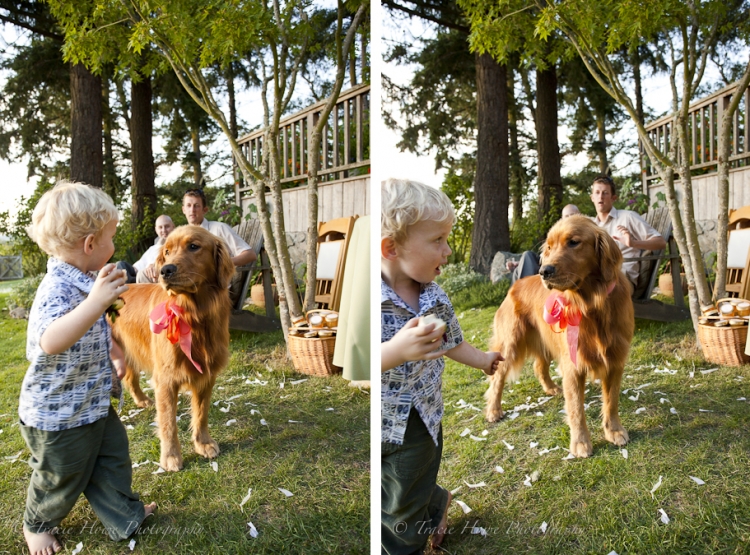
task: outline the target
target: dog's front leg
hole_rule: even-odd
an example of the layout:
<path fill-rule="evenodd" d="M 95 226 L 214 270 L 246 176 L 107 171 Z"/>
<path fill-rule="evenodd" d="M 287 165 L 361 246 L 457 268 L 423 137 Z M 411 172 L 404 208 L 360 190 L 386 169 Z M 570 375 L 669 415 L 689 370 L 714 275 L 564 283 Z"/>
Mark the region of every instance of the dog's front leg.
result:
<path fill-rule="evenodd" d="M 490 386 L 485 394 L 486 404 L 485 413 L 485 417 L 488 422 L 498 422 L 503 418 L 504 414 L 501 406 L 503 390 L 506 377 L 508 370 L 508 363 L 500 363 L 495 374 L 489 377 Z"/>
<path fill-rule="evenodd" d="M 208 417 L 212 391 L 215 380 L 212 376 L 208 378 L 208 383 L 201 384 L 202 388 L 196 387 L 192 388 L 192 418 L 191 422 L 192 436 L 196 452 L 201 455 L 207 458 L 213 458 L 217 457 L 220 451 L 218 443 L 210 437 L 208 429 Z"/>
<path fill-rule="evenodd" d="M 624 369 L 611 369 L 602 379 L 602 422 L 605 438 L 608 441 L 618 446 L 623 446 L 630 440 L 627 432 L 622 425 L 619 415 L 619 401 L 621 377 Z"/>
<path fill-rule="evenodd" d="M 165 471 L 178 471 L 183 468 L 183 464 L 179 442 L 176 421 L 176 414 L 178 386 L 170 382 L 165 383 L 157 382 L 155 377 L 154 382 L 157 412 L 157 421 L 161 446 L 160 465 Z"/>
<path fill-rule="evenodd" d="M 571 433 L 570 452 L 576 457 L 585 458 L 593 454 L 593 450 L 584 410 L 584 392 L 586 372 L 577 372 L 571 364 L 562 368 L 563 378 L 563 389 L 565 400 L 565 407 Z"/>

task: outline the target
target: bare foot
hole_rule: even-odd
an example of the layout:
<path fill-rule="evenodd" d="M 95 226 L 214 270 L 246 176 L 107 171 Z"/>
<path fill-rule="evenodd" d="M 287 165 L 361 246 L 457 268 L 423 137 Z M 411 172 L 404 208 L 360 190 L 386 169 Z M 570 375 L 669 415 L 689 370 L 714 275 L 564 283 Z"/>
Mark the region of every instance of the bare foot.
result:
<path fill-rule="evenodd" d="M 444 512 L 441 520 L 436 530 L 432 533 L 431 544 L 432 549 L 437 549 L 442 543 L 448 528 L 447 524 L 448 512 L 452 498 L 452 495 L 449 491 L 448 498 Z"/>
<path fill-rule="evenodd" d="M 144 505 L 145 514 L 144 519 L 148 517 L 154 513 L 157 507 L 157 506 L 156 502 L 153 502 L 146 505 Z"/>
<path fill-rule="evenodd" d="M 55 536 L 52 534 L 47 532 L 43 533 L 34 533 L 28 530 L 24 527 L 24 535 L 29 549 L 30 555 L 52 555 L 60 551 L 62 547 Z"/>

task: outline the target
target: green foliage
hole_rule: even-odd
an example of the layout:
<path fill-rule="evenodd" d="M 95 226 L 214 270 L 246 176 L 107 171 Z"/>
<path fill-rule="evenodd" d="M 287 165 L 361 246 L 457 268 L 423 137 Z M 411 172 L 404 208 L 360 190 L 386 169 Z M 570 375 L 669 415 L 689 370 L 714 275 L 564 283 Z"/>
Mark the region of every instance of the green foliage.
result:
<path fill-rule="evenodd" d="M 495 284 L 486 279 L 486 281 L 476 282 L 469 285 L 465 288 L 457 291 L 450 296 L 453 305 L 456 311 L 460 311 L 484 308 L 498 308 L 506 296 L 510 286 L 509 281 L 503 280 Z"/>
<path fill-rule="evenodd" d="M 456 263 L 454 264 L 449 264 L 443 267 L 440 275 L 436 278 L 436 282 L 440 285 L 447 294 L 451 295 L 474 284 L 487 282 L 489 278 L 476 272 L 464 263 Z"/>
<path fill-rule="evenodd" d="M 211 210 L 208 215 L 208 219 L 220 221 L 226 223 L 231 226 L 235 226 L 241 222 L 242 210 L 234 201 L 234 189 L 233 185 L 229 185 L 217 191 L 211 206 Z"/>
<path fill-rule="evenodd" d="M 48 257 L 29 236 L 26 232 L 26 228 L 31 224 L 31 216 L 35 207 L 42 195 L 53 187 L 53 183 L 41 180 L 30 198 L 21 197 L 17 203 L 17 209 L 14 219 L 8 211 L 0 212 L 0 233 L 9 236 L 12 245 L 9 249 L 12 254 L 20 254 L 22 258 L 22 264 L 24 275 L 33 276 L 46 272 L 47 261 Z"/>
<path fill-rule="evenodd" d="M 640 180 L 640 176 L 636 175 L 627 178 L 623 180 L 616 181 L 618 184 L 618 198 L 615 204 L 615 208 L 631 210 L 641 214 L 648 212 L 648 196 L 644 194 L 642 184 Z"/>
<path fill-rule="evenodd" d="M 59 41 L 49 38 L 38 38 L 34 37 L 28 45 L 14 45 L 15 55 L 2 57 L 0 68 L 6 75 L 0 96 L 0 158 L 16 162 L 28 159 L 28 176 L 39 175 L 51 180 L 58 176 L 68 174 L 66 161 L 69 156 L 70 124 L 70 69 L 62 60 Z"/>
<path fill-rule="evenodd" d="M 28 310 L 31 308 L 39 285 L 45 274 L 41 274 L 31 277 L 25 278 L 13 287 L 8 295 L 8 308 L 11 310 L 16 307 L 22 307 Z"/>
<path fill-rule="evenodd" d="M 451 201 L 455 209 L 456 219 L 448 239 L 448 244 L 453 252 L 449 258 L 450 263 L 461 263 L 466 262 L 471 248 L 471 242 L 475 209 L 474 201 L 473 184 L 476 159 L 465 155 L 462 161 L 463 171 L 457 171 L 453 168 L 449 169 L 441 188 Z"/>

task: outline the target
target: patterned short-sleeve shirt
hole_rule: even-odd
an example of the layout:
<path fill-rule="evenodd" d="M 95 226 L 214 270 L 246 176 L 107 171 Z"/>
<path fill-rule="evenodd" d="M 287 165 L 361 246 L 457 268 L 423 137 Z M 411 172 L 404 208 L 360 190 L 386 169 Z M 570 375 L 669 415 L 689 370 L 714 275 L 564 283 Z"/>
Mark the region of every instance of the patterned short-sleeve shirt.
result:
<path fill-rule="evenodd" d="M 51 323 L 70 312 L 86 299 L 92 288 L 95 278 L 66 263 L 51 257 L 48 262 L 47 272 L 39 287 L 29 315 L 27 338 L 27 358 L 31 363 L 23 380 L 19 402 L 19 415 L 24 424 L 46 431 L 58 431 L 86 425 L 106 417 L 110 406 L 110 392 L 112 385 L 112 375 L 110 355 L 111 331 L 103 314 L 79 341 L 67 350 L 57 355 L 50 355 L 44 352 L 40 346 L 41 337 Z"/>
<path fill-rule="evenodd" d="M 443 356 L 436 360 L 426 361 L 410 361 L 381 374 L 381 406 L 382 410 L 381 433 L 381 441 L 402 445 L 408 418 L 412 406 L 416 409 L 437 446 L 443 411 L 442 388 L 442 375 L 445 364 Z M 444 291 L 434 282 L 422 285 L 419 298 L 419 310 L 418 314 L 405 302 L 381 279 L 381 342 L 389 341 L 412 318 L 433 313 L 447 323 L 446 331 L 439 349 L 444 350 L 454 348 L 463 342 L 462 333 L 451 303 Z"/>

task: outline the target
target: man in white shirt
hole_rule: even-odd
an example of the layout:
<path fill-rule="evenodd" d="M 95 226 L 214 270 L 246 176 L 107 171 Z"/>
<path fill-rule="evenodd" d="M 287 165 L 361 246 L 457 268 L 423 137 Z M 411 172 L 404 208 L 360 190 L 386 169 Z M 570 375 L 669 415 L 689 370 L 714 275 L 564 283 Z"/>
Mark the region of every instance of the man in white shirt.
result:
<path fill-rule="evenodd" d="M 124 261 L 117 262 L 117 268 L 121 269 L 125 269 L 128 274 L 128 283 L 157 283 L 158 277 L 154 264 L 159 252 L 167 237 L 175 228 L 173 221 L 168 215 L 161 215 L 156 219 L 155 226 L 155 230 L 158 236 L 153 246 L 148 249 L 137 262 L 131 265 Z"/>
<path fill-rule="evenodd" d="M 169 234 L 175 229 L 175 225 L 170 217 L 166 215 L 160 215 L 155 222 L 155 230 L 158 236 L 155 244 L 146 251 L 143 255 L 133 266 L 137 271 L 136 279 L 136 283 L 156 283 L 158 279 L 158 275 L 155 268 L 154 263 L 164 242 Z"/>
<path fill-rule="evenodd" d="M 624 258 L 630 258 L 639 257 L 644 249 L 650 251 L 663 249 L 667 246 L 665 239 L 639 215 L 635 212 L 623 209 L 618 210 L 613 207 L 613 203 L 617 198 L 616 187 L 612 179 L 606 176 L 600 176 L 594 180 L 590 197 L 595 207 L 597 214 L 594 221 L 598 226 L 605 229 L 616 242 L 622 253 Z M 637 284 L 639 269 L 639 262 L 624 262 L 622 268 L 623 273 L 627 276 L 632 285 L 631 294 Z"/>
<path fill-rule="evenodd" d="M 190 225 L 199 225 L 214 235 L 224 240 L 229 248 L 233 263 L 236 267 L 248 264 L 256 260 L 258 256 L 251 247 L 228 225 L 222 222 L 208 221 L 204 216 L 209 210 L 206 204 L 205 194 L 202 189 L 188 189 L 183 196 L 182 211 Z"/>

